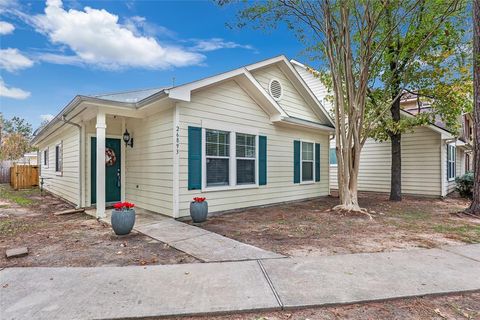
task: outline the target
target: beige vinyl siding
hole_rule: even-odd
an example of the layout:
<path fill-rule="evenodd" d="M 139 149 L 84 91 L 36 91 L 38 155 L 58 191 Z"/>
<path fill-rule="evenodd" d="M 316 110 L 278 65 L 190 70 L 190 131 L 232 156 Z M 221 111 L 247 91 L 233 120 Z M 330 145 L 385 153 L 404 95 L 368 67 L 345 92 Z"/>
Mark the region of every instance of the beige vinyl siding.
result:
<path fill-rule="evenodd" d="M 172 216 L 173 186 L 173 110 L 169 109 L 140 120 L 133 120 L 129 119 L 127 122 L 127 128 L 134 139 L 134 148 L 126 147 L 126 200 L 134 203 L 139 207 L 159 213 Z"/>
<path fill-rule="evenodd" d="M 272 79 L 276 79 L 280 81 L 283 89 L 283 95 L 278 102 L 280 106 L 289 116 L 304 119 L 309 121 L 318 122 L 320 121 L 311 108 L 280 69 L 276 66 L 271 66 L 261 69 L 255 70 L 252 74 L 269 95 L 269 84 Z"/>
<path fill-rule="evenodd" d="M 296 70 L 305 82 L 310 88 L 316 97 L 322 104 L 327 111 L 330 112 L 333 110 L 332 102 L 327 100 L 327 96 L 332 95 L 332 93 L 329 93 L 325 85 L 323 85 L 321 81 L 310 72 L 304 68 L 296 64 L 293 64 Z"/>
<path fill-rule="evenodd" d="M 209 211 L 213 212 L 315 197 L 329 194 L 328 181 L 328 135 L 296 128 L 290 128 L 273 125 L 263 110 L 234 81 L 230 81 L 192 94 L 192 102 L 178 102 L 180 126 L 179 183 L 179 216 L 188 216 L 189 204 L 193 197 L 200 196 L 208 197 Z M 201 192 L 200 190 L 188 190 L 188 126 L 202 127 L 202 121 L 214 122 L 226 126 L 231 126 L 234 131 L 241 132 L 241 128 L 245 128 L 258 130 L 258 134 L 267 136 L 267 185 L 256 188 Z M 313 184 L 293 184 L 293 141 L 302 139 L 316 142 L 321 144 L 321 181 Z"/>
<path fill-rule="evenodd" d="M 75 127 L 69 125 L 65 125 L 59 129 L 52 135 L 38 145 L 40 153 L 40 159 L 39 164 L 41 167 L 41 177 L 45 178 L 43 187 L 48 191 L 74 204 L 78 204 L 79 198 L 79 130 Z M 55 172 L 55 157 L 56 145 L 63 143 L 63 169 L 61 173 Z M 43 151 L 47 148 L 49 149 L 48 162 L 48 167 L 44 167 Z"/>
<path fill-rule="evenodd" d="M 441 161 L 440 157 L 441 147 L 441 139 L 439 134 L 426 127 L 420 127 L 415 130 L 415 132 L 402 135 L 402 192 L 406 194 L 412 194 L 432 196 L 441 196 Z M 359 180 L 358 185 L 360 191 L 390 192 L 391 148 L 390 142 L 377 142 L 372 139 L 368 139 L 362 151 L 360 161 Z M 332 189 L 337 189 L 337 166 L 331 166 L 330 171 L 331 180 L 330 185 Z"/>

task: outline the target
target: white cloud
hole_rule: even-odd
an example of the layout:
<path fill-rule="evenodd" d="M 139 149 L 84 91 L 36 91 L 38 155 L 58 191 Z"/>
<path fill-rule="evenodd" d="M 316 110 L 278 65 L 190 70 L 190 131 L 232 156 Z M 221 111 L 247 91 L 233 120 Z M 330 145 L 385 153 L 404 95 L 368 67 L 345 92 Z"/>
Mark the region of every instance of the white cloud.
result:
<path fill-rule="evenodd" d="M 22 54 L 18 49 L 10 48 L 5 49 L 0 49 L 0 69 L 4 69 L 10 72 L 14 72 L 20 70 L 28 68 L 33 66 L 34 62 L 27 57 Z"/>
<path fill-rule="evenodd" d="M 9 87 L 5 84 L 2 78 L 0 78 L 0 97 L 4 97 L 9 98 L 22 100 L 27 98 L 30 96 L 30 92 L 25 91 L 19 88 Z"/>
<path fill-rule="evenodd" d="M 254 46 L 248 45 L 243 45 L 230 41 L 226 41 L 221 38 L 214 38 L 205 40 L 199 39 L 193 39 L 196 44 L 192 49 L 196 51 L 207 52 L 222 49 L 228 49 L 241 48 L 251 50 L 255 50 Z"/>
<path fill-rule="evenodd" d="M 152 68 L 159 69 L 200 64 L 206 58 L 202 54 L 190 51 L 182 47 L 162 45 L 154 37 L 137 34 L 131 30 L 132 24 L 129 29 L 124 25 L 120 24 L 117 16 L 103 9 L 99 10 L 87 7 L 82 11 L 71 9 L 67 11 L 63 8 L 61 0 L 47 0 L 47 5 L 45 9 L 45 14 L 35 16 L 27 19 L 35 26 L 38 31 L 48 36 L 52 43 L 68 46 L 83 63 L 109 69 L 132 67 Z"/>
<path fill-rule="evenodd" d="M 42 122 L 47 121 L 51 121 L 54 117 L 54 115 L 50 114 L 44 114 L 40 115 L 40 120 L 41 118 Z"/>
<path fill-rule="evenodd" d="M 12 33 L 15 29 L 14 25 L 13 25 L 9 23 L 4 21 L 0 21 L 0 35 L 6 35 Z"/>

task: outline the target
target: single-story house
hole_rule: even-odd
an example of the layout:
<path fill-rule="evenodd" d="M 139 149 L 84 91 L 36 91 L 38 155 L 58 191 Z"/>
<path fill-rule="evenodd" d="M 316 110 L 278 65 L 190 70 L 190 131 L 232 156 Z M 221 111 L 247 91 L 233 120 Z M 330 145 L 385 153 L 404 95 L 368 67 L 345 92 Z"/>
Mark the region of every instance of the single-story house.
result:
<path fill-rule="evenodd" d="M 329 195 L 329 136 L 334 133 L 334 123 L 320 102 L 290 61 L 284 56 L 278 56 L 217 75 L 177 86 L 90 96 L 78 95 L 46 126 L 37 133 L 32 142 L 39 150 L 39 161 L 45 189 L 81 207 L 96 206 L 97 216 L 104 216 L 106 206 L 117 201 L 129 201 L 141 208 L 176 218 L 189 215 L 189 204 L 194 196 L 206 197 L 211 212 L 228 210 Z"/>
<path fill-rule="evenodd" d="M 441 121 L 437 121 L 429 125 L 416 128 L 411 132 L 402 134 L 401 146 L 402 150 L 402 193 L 406 194 L 439 197 L 444 197 L 455 190 L 455 178 L 470 170 L 473 158 L 472 153 L 472 120 L 470 114 L 464 114 L 460 120 L 463 126 L 460 135 L 456 135 L 449 131 Z M 358 185 L 359 191 L 368 191 L 389 193 L 391 181 L 391 141 L 379 142 L 368 138 L 361 152 Z M 328 111 L 333 107 L 327 98 L 328 90 L 318 78 L 314 76 L 308 67 L 296 61 L 291 61 L 297 70 Z M 419 112 L 429 112 L 430 106 L 414 95 L 406 95 L 401 102 L 401 112 L 403 117 L 412 117 Z M 338 189 L 336 153 L 335 148 L 335 138 L 330 141 L 330 189 Z"/>

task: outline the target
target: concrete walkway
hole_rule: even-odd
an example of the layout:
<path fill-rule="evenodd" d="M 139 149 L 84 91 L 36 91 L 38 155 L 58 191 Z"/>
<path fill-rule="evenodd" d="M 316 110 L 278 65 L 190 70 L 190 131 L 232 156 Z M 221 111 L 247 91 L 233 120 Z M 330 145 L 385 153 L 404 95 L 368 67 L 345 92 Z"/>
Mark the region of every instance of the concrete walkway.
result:
<path fill-rule="evenodd" d="M 137 209 L 134 230 L 167 244 L 200 260 L 207 262 L 217 262 L 283 258 L 284 256 L 250 245 L 231 239 L 209 231 L 163 216 L 141 209 Z M 110 224 L 110 217 L 111 211 L 108 209 L 106 218 L 102 219 L 103 222 Z M 95 216 L 95 211 L 91 210 L 86 213 Z"/>
<path fill-rule="evenodd" d="M 244 311 L 327 305 L 370 301 L 435 294 L 480 290 L 480 244 L 464 246 L 447 247 L 440 249 L 421 249 L 382 253 L 341 255 L 312 258 L 293 258 L 195 264 L 137 267 L 65 268 L 8 268 L 0 271 L 0 309 L 1 319 L 113 319 Z"/>

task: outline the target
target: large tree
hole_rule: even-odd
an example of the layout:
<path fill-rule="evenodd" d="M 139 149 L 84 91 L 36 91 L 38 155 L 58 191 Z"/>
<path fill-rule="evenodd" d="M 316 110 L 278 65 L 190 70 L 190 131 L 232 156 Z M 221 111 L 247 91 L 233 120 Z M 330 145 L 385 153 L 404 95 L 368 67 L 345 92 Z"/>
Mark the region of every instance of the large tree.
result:
<path fill-rule="evenodd" d="M 15 160 L 19 159 L 27 152 L 33 150 L 30 143 L 32 132 L 32 127 L 26 120 L 16 116 L 10 119 L 5 119 L 0 112 L 0 160 Z"/>
<path fill-rule="evenodd" d="M 473 199 L 468 211 L 472 214 L 480 215 L 480 136 L 480 0 L 473 0 L 473 53 L 474 97 L 474 144 L 474 162 L 473 166 L 474 172 L 474 180 Z"/>
<path fill-rule="evenodd" d="M 240 26 L 251 25 L 262 28 L 274 27 L 283 22 L 305 45 L 306 51 L 310 53 L 315 66 L 327 72 L 331 80 L 335 121 L 336 150 L 338 162 L 338 182 L 340 203 L 335 209 L 361 211 L 358 201 L 357 191 L 360 154 L 365 141 L 376 129 L 380 120 L 390 111 L 391 104 L 381 99 L 373 100 L 369 98 L 370 93 L 379 94 L 371 90 L 376 87 L 384 55 L 389 49 L 393 32 L 397 30 L 408 30 L 410 18 L 422 9 L 422 1 L 417 0 L 393 1 L 385 0 L 381 1 L 325 0 L 316 1 L 300 0 L 266 0 L 268 1 L 246 2 L 246 7 L 239 11 Z M 433 33 L 425 32 L 423 38 L 409 44 L 409 55 L 405 57 L 403 64 L 409 64 L 419 59 L 419 52 L 430 39 Z M 458 5 L 459 1 L 435 1 L 444 14 L 432 19 L 430 27 L 434 29 L 444 22 L 443 16 L 447 14 Z M 385 15 L 391 11 L 393 19 L 390 28 L 385 28 Z M 389 96 L 389 101 L 396 101 L 400 96 Z M 231 2 L 225 0 L 219 3 Z"/>
<path fill-rule="evenodd" d="M 471 85 L 471 73 L 467 63 L 469 57 L 464 39 L 465 9 L 463 1 L 446 1 L 418 0 L 418 7 L 405 17 L 402 23 L 397 23 L 403 13 L 402 0 L 386 0 L 388 5 L 380 25 L 380 30 L 387 40 L 387 45 L 381 56 L 375 77 L 379 80 L 371 90 L 369 96 L 373 104 L 390 104 L 390 112 L 380 119 L 379 123 L 372 135 L 376 140 L 391 140 L 391 183 L 390 200 L 401 201 L 401 135 L 419 125 L 435 121 L 435 117 L 441 118 L 451 131 L 458 131 L 460 115 L 472 105 L 469 96 Z M 428 105 L 429 109 L 421 109 L 427 112 L 413 118 L 401 117 L 401 101 L 405 96 L 416 97 L 421 105 Z M 412 55 L 417 57 L 412 61 Z"/>

